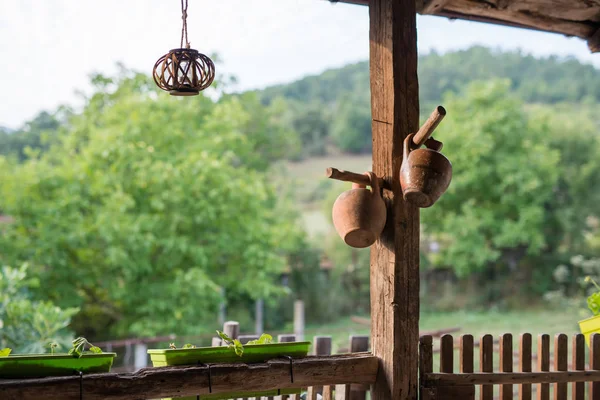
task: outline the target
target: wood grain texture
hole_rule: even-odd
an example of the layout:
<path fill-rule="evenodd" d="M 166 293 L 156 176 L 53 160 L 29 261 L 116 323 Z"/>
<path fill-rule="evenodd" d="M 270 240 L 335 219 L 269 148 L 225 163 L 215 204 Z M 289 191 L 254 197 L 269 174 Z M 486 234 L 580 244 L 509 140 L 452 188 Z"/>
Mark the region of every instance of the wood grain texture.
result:
<path fill-rule="evenodd" d="M 454 341 L 452 335 L 446 334 L 441 337 L 440 342 L 440 373 L 453 373 L 454 363 Z"/>
<path fill-rule="evenodd" d="M 550 363 L 550 339 L 548 334 L 542 334 L 538 336 L 538 350 L 537 354 L 538 362 L 538 371 L 542 372 L 549 371 Z M 549 387 L 548 383 L 541 383 L 538 388 L 537 393 L 537 400 L 549 400 Z"/>
<path fill-rule="evenodd" d="M 470 373 L 474 372 L 474 340 L 473 335 L 467 334 L 465 335 L 461 335 L 460 340 L 460 373 Z"/>
<path fill-rule="evenodd" d="M 358 353 L 325 357 L 313 356 L 293 360 L 294 383 L 290 382 L 289 360 L 277 359 L 257 364 L 215 364 L 210 367 L 212 394 L 236 391 L 250 391 L 305 387 L 312 385 L 325 385 L 354 383 L 371 384 L 375 382 L 379 363 L 377 358 L 369 353 Z M 183 366 L 179 367 L 145 368 L 131 374 L 96 374 L 83 376 L 84 399 L 89 400 L 131 400 L 181 396 L 204 395 L 209 394 L 209 366 Z M 80 377 L 74 376 L 38 379 L 18 380 L 0 380 L 0 391 L 2 400 L 80 400 Z"/>
<path fill-rule="evenodd" d="M 500 345 L 499 349 L 500 357 L 500 372 L 513 372 L 513 343 L 511 334 L 503 334 L 500 338 Z M 513 396 L 513 389 L 512 385 L 506 384 L 500 386 L 500 390 L 499 394 L 500 400 L 512 400 Z"/>
<path fill-rule="evenodd" d="M 595 32 L 600 31 L 600 3 L 596 0 L 521 0 L 517 1 L 503 0 L 415 0 L 415 4 L 420 13 L 440 16 L 452 19 L 458 19 L 551 32 L 588 39 L 588 45 L 593 53 L 600 51 L 600 37 L 593 38 Z M 364 5 L 369 5 L 374 0 L 339 0 L 343 2 Z"/>
<path fill-rule="evenodd" d="M 488 334 L 481 336 L 480 343 L 480 371 L 482 372 L 489 373 L 493 372 L 493 356 L 494 348 L 493 337 Z M 482 385 L 480 391 L 480 400 L 493 400 L 493 387 L 490 385 Z"/>
<path fill-rule="evenodd" d="M 600 370 L 600 334 L 594 333 L 591 336 L 590 351 L 589 356 L 590 370 Z M 600 400 L 600 381 L 596 381 L 591 383 L 590 388 L 589 400 Z"/>
<path fill-rule="evenodd" d="M 419 391 L 419 399 L 425 399 L 430 393 L 430 389 L 424 387 L 425 378 L 428 374 L 433 372 L 433 339 L 431 335 L 425 335 L 420 337 L 419 344 L 419 380 L 420 384 Z"/>
<path fill-rule="evenodd" d="M 556 334 L 554 342 L 554 371 L 568 371 L 568 338 L 566 334 Z M 568 385 L 565 383 L 556 383 L 554 386 L 554 400 L 567 400 L 568 389 Z"/>
<path fill-rule="evenodd" d="M 499 372 L 487 373 L 456 373 L 452 374 L 440 373 L 435 373 L 427 374 L 424 383 L 427 387 L 444 386 L 462 386 L 472 384 L 483 385 L 519 384 L 524 383 L 541 384 L 577 382 L 600 382 L 600 371 L 551 371 L 546 372 L 531 372 L 527 373 L 521 372 L 503 373 Z"/>
<path fill-rule="evenodd" d="M 529 333 L 525 333 L 520 335 L 519 352 L 519 358 L 520 372 L 532 372 L 532 335 Z M 521 384 L 519 388 L 519 400 L 532 400 L 532 384 Z"/>
<path fill-rule="evenodd" d="M 371 329 L 372 353 L 380 359 L 380 371 L 372 390 L 372 400 L 405 400 L 417 398 L 418 375 L 419 269 L 419 209 L 403 201 L 399 177 L 402 155 L 403 140 L 409 134 L 417 131 L 419 127 L 419 108 L 417 64 L 416 10 L 414 0 L 370 0 L 370 71 L 373 145 L 373 171 L 389 183 L 393 191 L 384 191 L 384 197 L 388 210 L 388 220 L 381 237 L 371 248 L 370 286 L 371 300 Z"/>
<path fill-rule="evenodd" d="M 585 338 L 583 334 L 577 334 L 573 336 L 572 349 L 572 369 L 579 371 L 585 370 L 585 348 L 586 350 Z M 585 384 L 582 382 L 577 382 L 572 384 L 572 396 L 573 400 L 585 400 Z"/>

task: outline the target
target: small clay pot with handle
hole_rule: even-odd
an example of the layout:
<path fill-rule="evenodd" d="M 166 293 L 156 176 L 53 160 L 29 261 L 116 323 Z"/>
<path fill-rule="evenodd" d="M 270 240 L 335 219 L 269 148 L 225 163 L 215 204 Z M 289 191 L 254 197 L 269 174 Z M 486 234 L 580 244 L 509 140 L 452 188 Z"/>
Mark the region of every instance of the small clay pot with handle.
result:
<path fill-rule="evenodd" d="M 335 228 L 338 233 L 347 245 L 357 248 L 363 248 L 371 246 L 381 234 L 385 225 L 387 213 L 385 203 L 382 199 L 377 176 L 372 172 L 368 172 L 364 174 L 370 177 L 370 185 L 372 190 L 368 190 L 363 186 L 353 183 L 352 189 L 344 192 L 337 198 L 333 206 L 332 215 Z"/>
<path fill-rule="evenodd" d="M 411 150 L 412 139 L 414 134 L 407 136 L 404 142 L 403 153 L 403 160 L 400 173 L 400 182 L 402 187 L 404 199 L 409 202 L 419 207 L 424 208 L 432 206 L 446 190 L 451 182 L 452 174 L 452 166 L 449 160 L 442 154 L 438 151 L 432 149 L 426 148 Z"/>

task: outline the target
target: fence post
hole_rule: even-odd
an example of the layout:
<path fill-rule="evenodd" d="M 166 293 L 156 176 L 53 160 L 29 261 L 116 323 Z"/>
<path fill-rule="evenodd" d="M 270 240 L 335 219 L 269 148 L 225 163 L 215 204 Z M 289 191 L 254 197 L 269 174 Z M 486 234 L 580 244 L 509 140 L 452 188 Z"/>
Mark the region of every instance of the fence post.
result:
<path fill-rule="evenodd" d="M 573 369 L 580 371 L 585 370 L 585 338 L 583 334 L 576 334 L 573 338 L 572 348 L 573 356 Z M 572 396 L 573 400 L 585 400 L 585 382 L 577 382 L 572 384 Z"/>
<path fill-rule="evenodd" d="M 304 303 L 302 300 L 296 300 L 294 303 L 294 333 L 298 341 L 304 341 L 305 314 L 305 310 Z"/>
<path fill-rule="evenodd" d="M 264 300 L 261 298 L 256 300 L 255 305 L 255 334 L 260 336 L 264 331 Z"/>
<path fill-rule="evenodd" d="M 433 340 L 431 335 L 421 336 L 419 343 L 419 399 L 424 400 L 428 400 L 433 397 L 430 389 L 425 387 L 425 375 L 433 372 Z"/>
<path fill-rule="evenodd" d="M 221 298 L 219 305 L 218 320 L 219 325 L 221 325 L 225 323 L 226 317 L 226 309 L 225 294 L 225 290 L 222 286 L 220 290 Z"/>
<path fill-rule="evenodd" d="M 279 334 L 277 340 L 279 343 L 294 342 L 296 341 L 296 338 L 294 334 Z"/>
<path fill-rule="evenodd" d="M 550 370 L 550 339 L 548 334 L 542 334 L 538 336 L 538 371 L 542 372 L 546 372 Z M 538 388 L 537 395 L 537 400 L 549 400 L 549 383 L 541 383 Z"/>
<path fill-rule="evenodd" d="M 147 367 L 148 365 L 148 356 L 147 352 L 148 348 L 147 344 L 143 343 L 136 343 L 134 347 L 134 366 L 136 370 Z"/>
<path fill-rule="evenodd" d="M 331 355 L 332 343 L 332 336 L 315 336 L 313 341 L 314 345 L 314 355 L 321 356 Z M 317 400 L 317 393 L 323 390 L 323 387 L 316 386 L 308 387 L 307 394 L 307 400 Z M 331 400 L 331 387 L 326 385 L 325 390 L 328 394 L 328 399 Z M 325 392 L 324 397 L 325 399 Z"/>
<path fill-rule="evenodd" d="M 240 331 L 239 322 L 235 321 L 228 321 L 224 323 L 223 328 L 223 333 L 224 333 L 232 339 L 237 339 Z"/>
<path fill-rule="evenodd" d="M 532 372 L 532 335 L 529 333 L 525 333 L 520 336 L 519 354 L 520 372 Z M 521 384 L 519 388 L 519 400 L 532 400 L 532 384 Z"/>

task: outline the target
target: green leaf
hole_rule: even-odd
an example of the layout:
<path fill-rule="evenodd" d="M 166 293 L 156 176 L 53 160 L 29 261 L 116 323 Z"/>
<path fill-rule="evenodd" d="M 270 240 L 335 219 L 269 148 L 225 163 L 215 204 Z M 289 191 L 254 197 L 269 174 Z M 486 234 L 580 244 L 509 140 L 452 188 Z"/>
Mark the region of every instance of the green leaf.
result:
<path fill-rule="evenodd" d="M 11 348 L 5 348 L 0 350 L 0 357 L 5 357 L 9 356 L 12 350 Z"/>
<path fill-rule="evenodd" d="M 233 343 L 233 339 L 231 338 L 223 332 L 218 330 L 216 331 L 218 335 L 222 340 L 228 344 L 232 344 Z"/>
<path fill-rule="evenodd" d="M 95 346 L 91 346 L 89 350 L 93 353 L 97 354 L 101 354 L 102 352 L 102 351 L 99 347 Z"/>
<path fill-rule="evenodd" d="M 196 346 L 192 344 L 188 344 L 190 343 L 187 344 L 183 344 L 185 345 L 181 348 L 185 349 L 189 349 L 196 348 Z"/>
<path fill-rule="evenodd" d="M 244 350 L 242 343 L 237 339 L 234 339 L 233 342 L 234 350 L 237 356 L 238 355 L 240 358 L 243 354 Z"/>

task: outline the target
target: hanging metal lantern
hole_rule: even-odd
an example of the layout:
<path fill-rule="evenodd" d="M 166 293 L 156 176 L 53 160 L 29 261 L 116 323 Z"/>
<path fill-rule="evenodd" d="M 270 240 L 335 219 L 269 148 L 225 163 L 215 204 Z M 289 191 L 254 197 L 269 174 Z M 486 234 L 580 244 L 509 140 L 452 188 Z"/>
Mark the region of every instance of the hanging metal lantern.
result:
<path fill-rule="evenodd" d="M 187 35 L 187 14 L 188 0 L 181 0 L 183 22 L 180 48 L 171 50 L 157 61 L 154 66 L 153 73 L 153 77 L 157 86 L 175 96 L 192 96 L 209 87 L 213 81 L 215 76 L 215 67 L 213 61 L 207 56 L 190 47 Z M 186 47 L 183 46 L 185 36 Z"/>

